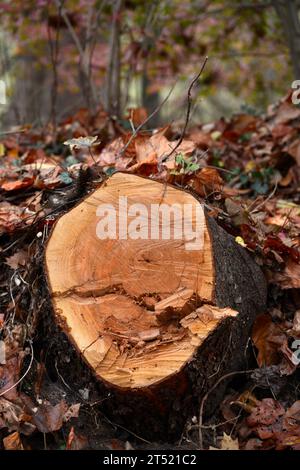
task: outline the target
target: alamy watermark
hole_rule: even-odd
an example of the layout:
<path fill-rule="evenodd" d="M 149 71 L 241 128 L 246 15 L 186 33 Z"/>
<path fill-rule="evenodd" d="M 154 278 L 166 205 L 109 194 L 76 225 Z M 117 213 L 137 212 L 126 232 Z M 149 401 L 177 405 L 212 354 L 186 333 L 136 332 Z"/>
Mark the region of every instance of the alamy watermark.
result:
<path fill-rule="evenodd" d="M 175 203 L 170 205 L 165 203 L 145 205 L 141 203 L 129 204 L 127 196 L 120 196 L 117 207 L 111 204 L 102 204 L 98 206 L 96 214 L 100 219 L 97 224 L 96 229 L 96 234 L 99 239 L 117 239 L 124 240 L 129 239 L 136 240 L 140 239 L 145 240 L 182 240 L 184 246 L 186 250 L 202 250 L 204 243 L 204 211 L 200 204 L 179 204 Z"/>

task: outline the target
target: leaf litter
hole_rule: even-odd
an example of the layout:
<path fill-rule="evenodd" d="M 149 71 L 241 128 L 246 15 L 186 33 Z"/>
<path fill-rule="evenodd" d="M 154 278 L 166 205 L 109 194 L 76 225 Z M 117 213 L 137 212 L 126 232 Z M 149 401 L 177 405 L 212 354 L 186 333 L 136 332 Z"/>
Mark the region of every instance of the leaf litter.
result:
<path fill-rule="evenodd" d="M 169 125 L 155 131 L 141 130 L 134 135 L 121 126 L 113 126 L 103 110 L 91 118 L 84 109 L 58 125 L 55 147 L 50 129 L 42 132 L 28 130 L 17 137 L 1 138 L 0 177 L 0 248 L 4 269 L 0 276 L 0 347 L 6 350 L 5 360 L 0 362 L 0 424 L 4 448 L 19 449 L 30 448 L 30 437 L 37 433 L 60 434 L 62 429 L 68 429 L 64 448 L 77 449 L 93 447 L 88 436 L 76 428 L 85 405 L 74 395 L 69 403 L 64 396 L 45 375 L 45 356 L 41 353 L 22 381 L 18 383 L 30 364 L 30 345 L 36 329 L 38 313 L 45 307 L 39 304 L 35 281 L 32 277 L 32 272 L 39 276 L 40 252 L 57 217 L 115 171 L 131 172 L 183 188 L 204 202 L 209 214 L 243 246 L 250 252 L 264 271 L 269 285 L 269 309 L 267 314 L 257 317 L 251 337 L 253 372 L 251 376 L 228 385 L 218 414 L 207 419 L 207 446 L 216 449 L 300 449 L 300 406 L 297 382 L 299 378 L 298 343 L 300 336 L 300 251 L 300 141 L 299 136 L 300 110 L 293 105 L 289 95 L 270 108 L 265 116 L 255 116 L 243 113 L 209 124 L 193 126 L 178 145 L 178 134 Z M 144 332 L 143 347 L 149 347 L 156 341 L 167 341 L 167 333 L 163 339 L 158 330 Z M 130 110 L 129 117 L 136 127 L 146 118 L 144 109 Z M 39 396 L 46 383 L 50 383 L 51 395 Z M 65 391 L 68 384 L 57 370 Z M 113 432 L 110 443 L 106 440 L 106 446 L 114 447 Z M 218 429 L 216 435 L 208 430 Z M 193 440 L 192 426 L 189 435 Z M 255 387 L 256 397 L 251 391 Z"/>

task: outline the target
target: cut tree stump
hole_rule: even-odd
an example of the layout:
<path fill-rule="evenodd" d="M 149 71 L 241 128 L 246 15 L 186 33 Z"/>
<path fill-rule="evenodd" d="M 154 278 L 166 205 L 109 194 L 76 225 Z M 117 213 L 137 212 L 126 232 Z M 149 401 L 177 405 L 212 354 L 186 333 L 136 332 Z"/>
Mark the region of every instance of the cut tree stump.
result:
<path fill-rule="evenodd" d="M 124 173 L 116 173 L 56 222 L 47 245 L 45 257 L 46 273 L 56 321 L 97 378 L 115 393 L 122 409 L 120 414 L 136 418 L 136 407 L 145 402 L 144 411 L 140 413 L 140 425 L 134 428 L 144 435 L 144 418 L 153 421 L 156 413 L 168 429 L 176 427 L 181 418 L 195 412 L 192 406 L 222 374 L 239 369 L 243 364 L 251 327 L 255 316 L 265 310 L 266 288 L 264 277 L 260 269 L 246 251 L 212 219 L 206 215 L 201 203 L 188 192 L 146 178 Z M 114 414 L 119 403 L 112 402 L 111 410 Z M 170 417 L 177 409 L 177 417 L 172 421 Z"/>

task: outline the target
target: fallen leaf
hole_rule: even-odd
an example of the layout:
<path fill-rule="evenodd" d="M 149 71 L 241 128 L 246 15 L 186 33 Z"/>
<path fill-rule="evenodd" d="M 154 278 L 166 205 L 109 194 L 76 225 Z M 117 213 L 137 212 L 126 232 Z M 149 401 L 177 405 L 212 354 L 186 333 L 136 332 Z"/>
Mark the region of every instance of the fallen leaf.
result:
<path fill-rule="evenodd" d="M 98 136 L 85 136 L 87 137 L 83 137 L 73 138 L 65 141 L 63 144 L 70 147 L 71 151 L 74 149 L 87 148 L 91 148 L 91 147 L 99 144 L 100 143 L 98 140 Z"/>
<path fill-rule="evenodd" d="M 287 151 L 295 160 L 298 165 L 300 165 L 300 140 L 297 139 L 291 144 L 287 147 Z"/>
<path fill-rule="evenodd" d="M 265 398 L 260 401 L 258 405 L 252 411 L 249 417 L 247 417 L 247 422 L 250 427 L 260 426 L 262 425 L 269 426 L 275 423 L 278 419 L 280 417 L 284 415 L 285 411 L 282 405 L 277 401 L 272 398 Z"/>
<path fill-rule="evenodd" d="M 300 288 L 300 264 L 293 261 L 293 260 L 289 259 L 287 262 L 285 267 L 283 271 L 279 273 L 274 273 L 273 278 L 273 280 L 279 284 L 283 289 Z"/>
<path fill-rule="evenodd" d="M 37 410 L 32 413 L 33 423 L 41 433 L 47 433 L 57 431 L 62 428 L 65 413 L 68 409 L 66 402 L 62 400 L 62 401 L 55 405 L 45 402 L 38 406 Z"/>
<path fill-rule="evenodd" d="M 15 403 L 13 403 L 6 399 L 0 396 L 0 429 L 7 428 L 9 432 L 16 431 L 23 433 L 21 434 L 30 435 L 35 431 L 36 427 L 32 424 L 31 420 L 31 416 L 25 415 L 24 410 L 25 406 L 19 398 Z"/>
<path fill-rule="evenodd" d="M 294 315 L 293 324 L 293 328 L 292 326 L 293 333 L 298 334 L 300 334 L 300 310 L 297 310 Z"/>
<path fill-rule="evenodd" d="M 68 421 L 72 418 L 77 418 L 79 414 L 80 404 L 75 404 L 68 407 L 67 403 L 63 400 L 58 403 L 59 404 L 53 405 L 46 401 L 38 406 L 37 410 L 32 409 L 33 422 L 36 426 L 39 431 L 44 433 L 53 432 L 59 430 L 63 425 L 63 423 Z"/>
<path fill-rule="evenodd" d="M 280 361 L 279 349 L 286 339 L 286 335 L 280 326 L 273 322 L 272 317 L 266 314 L 258 316 L 254 324 L 252 332 L 252 339 L 255 345 L 258 350 L 257 360 L 259 367 L 270 366 L 268 365 L 278 364 Z"/>
<path fill-rule="evenodd" d="M 127 167 L 132 161 L 135 156 L 135 149 L 133 157 L 127 150 L 121 159 L 120 155 L 124 147 L 124 143 L 123 138 L 119 137 L 106 146 L 96 158 L 97 164 L 102 167 L 115 167 L 120 170 L 122 169 L 126 169 Z"/>
<path fill-rule="evenodd" d="M 222 439 L 220 443 L 220 448 L 216 448 L 211 446 L 210 445 L 209 450 L 229 450 L 233 451 L 235 450 L 239 450 L 239 444 L 237 439 L 232 439 L 231 436 L 230 436 L 225 433 L 224 432 Z"/>
<path fill-rule="evenodd" d="M 30 177 L 26 178 L 22 179 L 24 180 L 20 180 L 4 182 L 0 185 L 0 188 L 6 191 L 14 191 L 27 188 L 31 186 L 34 182 L 34 178 L 33 177 Z"/>
<path fill-rule="evenodd" d="M 5 264 L 6 264 L 12 269 L 16 270 L 17 269 L 21 266 L 25 266 L 28 260 L 28 251 L 26 251 L 23 249 L 22 249 L 18 251 L 13 255 L 7 258 L 6 257 Z"/>
<path fill-rule="evenodd" d="M 128 114 L 129 112 L 127 119 L 131 119 L 130 120 L 135 128 L 142 124 L 146 121 L 148 116 L 146 108 L 142 107 L 138 107 L 140 108 L 129 108 L 128 110 Z"/>
<path fill-rule="evenodd" d="M 73 406 L 72 404 L 64 414 L 64 415 L 63 419 L 65 423 L 66 422 L 73 418 L 78 418 L 81 404 L 74 404 Z"/>
<path fill-rule="evenodd" d="M 20 436 L 19 432 L 15 432 L 4 438 L 3 439 L 3 443 L 5 450 L 24 450 L 22 442 Z"/>
<path fill-rule="evenodd" d="M 286 412 L 281 403 L 272 398 L 266 398 L 261 401 L 257 400 L 257 405 L 251 409 L 250 415 L 244 420 L 243 424 L 239 429 L 239 435 L 242 440 L 254 433 L 260 438 L 260 441 L 251 439 L 241 448 L 252 450 L 256 448 L 283 450 L 289 447 L 296 450 L 300 448 L 300 401 L 296 401 Z"/>
<path fill-rule="evenodd" d="M 67 439 L 66 450 L 82 450 L 87 448 L 88 444 L 88 440 L 86 437 L 76 433 L 73 426 L 70 431 Z"/>
<path fill-rule="evenodd" d="M 204 197 L 213 192 L 218 192 L 222 191 L 224 184 L 223 180 L 216 169 L 212 168 L 203 168 L 196 173 L 194 177 L 190 180 L 189 185 L 200 195 Z"/>
<path fill-rule="evenodd" d="M 275 117 L 272 123 L 276 125 L 281 124 L 286 124 L 295 119 L 299 117 L 300 117 L 300 112 L 299 108 L 288 101 L 283 101 L 278 107 L 276 111 Z"/>
<path fill-rule="evenodd" d="M 131 171 L 135 171 L 143 164 L 159 164 L 166 158 L 164 165 L 171 169 L 175 168 L 175 155 L 181 153 L 186 156 L 190 155 L 195 149 L 195 143 L 184 139 L 177 148 L 178 141 L 169 141 L 164 135 L 167 129 L 168 128 L 164 128 L 153 134 L 150 138 L 141 136 L 135 140 L 136 157 L 137 163 L 131 167 Z M 172 151 L 176 148 L 176 150 Z"/>
<path fill-rule="evenodd" d="M 213 136 L 209 133 L 202 131 L 204 130 L 192 129 L 189 134 L 189 140 L 193 141 L 199 149 L 206 150 L 211 145 L 213 140 Z"/>
<path fill-rule="evenodd" d="M 21 366 L 24 354 L 19 351 L 17 351 L 11 354 L 6 354 L 5 360 L 5 364 L 0 365 L 0 394 L 6 398 L 12 400 L 17 399 L 18 395 L 17 387 L 14 387 L 18 380 Z"/>

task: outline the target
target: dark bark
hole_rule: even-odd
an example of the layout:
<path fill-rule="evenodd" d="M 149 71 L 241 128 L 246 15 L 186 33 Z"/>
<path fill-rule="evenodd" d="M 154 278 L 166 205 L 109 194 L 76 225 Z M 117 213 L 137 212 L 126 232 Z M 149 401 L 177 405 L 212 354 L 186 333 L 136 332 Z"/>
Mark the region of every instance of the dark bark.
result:
<path fill-rule="evenodd" d="M 142 106 L 146 108 L 149 116 L 153 110 L 159 108 L 160 100 L 160 95 L 157 91 L 150 93 L 148 89 L 150 83 L 148 78 L 147 71 L 147 67 L 146 65 L 142 77 Z M 158 127 L 160 122 L 160 115 L 159 110 L 149 121 L 147 124 L 147 128 L 149 129 Z"/>

